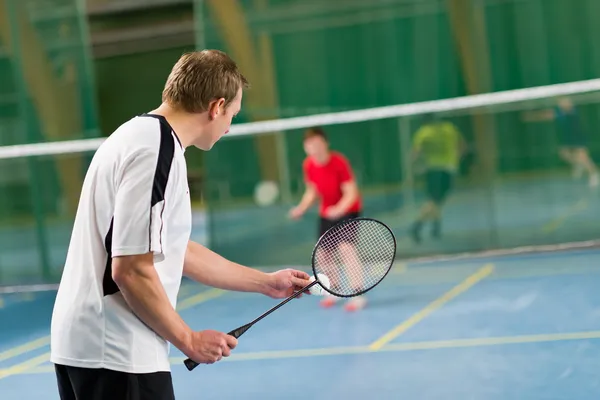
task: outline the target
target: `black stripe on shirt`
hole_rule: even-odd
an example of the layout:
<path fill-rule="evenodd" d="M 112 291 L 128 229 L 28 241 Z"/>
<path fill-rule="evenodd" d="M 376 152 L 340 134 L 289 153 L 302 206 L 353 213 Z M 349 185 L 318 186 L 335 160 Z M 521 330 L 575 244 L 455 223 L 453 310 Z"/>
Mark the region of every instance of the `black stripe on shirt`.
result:
<path fill-rule="evenodd" d="M 161 234 L 158 236 L 162 238 L 162 227 L 163 229 L 162 215 L 165 204 L 165 193 L 174 156 L 175 145 L 172 133 L 172 129 L 164 117 L 158 116 L 157 118 L 160 122 L 161 139 L 158 157 L 153 183 L 151 202 L 151 218 L 152 216 L 152 210 L 158 203 L 163 202 L 161 213 Z M 152 248 L 151 237 L 151 227 L 150 229 L 149 252 Z M 149 226 L 152 227 L 152 219 Z M 162 253 L 162 243 L 160 243 Z"/>
<path fill-rule="evenodd" d="M 162 237 L 162 231 L 163 227 L 162 214 L 164 210 L 165 193 L 174 157 L 175 146 L 175 142 L 173 138 L 173 130 L 164 117 L 151 114 L 143 114 L 146 116 L 157 118 L 160 124 L 160 142 L 158 155 L 152 188 L 150 207 L 149 241 L 149 253 L 152 248 L 152 210 L 158 203 L 163 202 L 161 212 L 161 231 L 159 237 Z M 104 296 L 112 295 L 120 290 L 112 278 L 112 241 L 114 217 L 112 218 L 109 230 L 105 238 L 105 247 L 107 254 L 107 258 L 103 282 L 103 290 Z M 165 251 L 160 242 L 161 252 Z"/>

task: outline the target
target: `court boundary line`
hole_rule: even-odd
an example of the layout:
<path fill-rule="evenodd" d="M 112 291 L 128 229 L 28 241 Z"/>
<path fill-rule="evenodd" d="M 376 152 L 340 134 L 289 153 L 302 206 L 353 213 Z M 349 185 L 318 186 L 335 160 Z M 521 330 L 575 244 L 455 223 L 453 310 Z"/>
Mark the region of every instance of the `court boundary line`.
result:
<path fill-rule="evenodd" d="M 5 361 L 33 351 L 46 346 L 50 343 L 50 334 L 37 339 L 6 350 L 0 354 L 0 361 Z M 48 361 L 50 357 L 50 352 L 46 352 L 42 354 L 19 363 L 4 369 L 0 369 L 0 380 L 6 377 L 22 373 L 23 371 L 40 365 Z M 213 288 L 204 291 L 180 301 L 177 307 L 178 312 L 183 311 L 205 302 L 223 295 L 228 292 L 220 289 Z"/>
<path fill-rule="evenodd" d="M 589 209 L 589 201 L 587 197 L 583 197 L 568 206 L 568 208 L 562 212 L 557 216 L 549 221 L 542 226 L 540 230 L 545 234 L 550 234 L 558 230 L 567 220 L 576 215 L 580 213 Z"/>
<path fill-rule="evenodd" d="M 18 356 L 37 349 L 46 345 L 50 344 L 50 336 L 47 335 L 31 341 L 8 349 L 0 353 L 0 362 L 6 361 Z"/>
<path fill-rule="evenodd" d="M 426 318 L 434 312 L 459 295 L 467 291 L 473 286 L 491 274 L 494 270 L 494 265 L 490 263 L 485 265 L 470 275 L 461 282 L 417 312 L 393 328 L 369 345 L 370 350 L 378 350 Z"/>
<path fill-rule="evenodd" d="M 510 279 L 518 279 L 542 277 L 548 277 L 568 275 L 599 274 L 598 268 L 582 267 L 573 270 L 545 271 L 538 271 L 534 272 L 509 274 L 504 277 L 500 271 L 504 268 L 496 268 L 494 272 L 498 273 L 498 276 L 490 276 L 486 279 L 492 281 Z M 26 353 L 31 352 L 50 343 L 50 336 L 44 336 L 16 346 L 0 352 L 0 362 L 2 362 Z M 450 284 L 454 283 L 454 276 L 450 276 L 443 279 L 429 281 L 425 280 L 413 283 L 409 283 L 401 286 L 413 286 L 436 285 Z M 398 263 L 397 271 L 392 270 L 390 275 L 403 275 L 409 270 L 414 270 L 414 268 L 410 268 L 404 263 Z M 182 311 L 180 307 L 188 302 L 193 298 L 198 299 L 202 294 L 211 290 L 217 292 L 221 289 L 208 289 L 181 301 L 177 311 Z M 231 299 L 240 299 L 245 297 L 240 297 L 238 292 Z M 215 298 L 221 296 L 214 293 L 210 298 Z M 190 307 L 202 302 L 201 300 L 197 303 L 191 304 Z M 469 266 L 465 264 L 464 268 L 467 269 Z"/>
<path fill-rule="evenodd" d="M 469 251 L 426 255 L 417 255 L 405 258 L 397 258 L 395 262 L 402 262 L 408 265 L 413 264 L 421 265 L 426 264 L 461 261 L 482 262 L 488 262 L 492 263 L 504 258 L 510 259 L 523 256 L 539 258 L 550 256 L 556 256 L 557 253 L 568 253 L 573 252 L 577 254 L 588 252 L 592 254 L 596 254 L 600 253 L 600 240 L 591 240 L 571 241 L 558 244 L 552 244 L 532 245 Z M 58 288 L 58 284 L 33 284 L 31 285 L 4 285 L 0 286 L 0 294 L 9 294 L 21 291 L 39 292 L 48 291 L 56 291 Z M 281 265 L 280 268 L 306 268 L 311 266 L 303 265 Z M 271 268 L 258 265 L 249 265 L 249 267 L 259 270 L 268 270 Z"/>
<path fill-rule="evenodd" d="M 583 340 L 600 340 L 600 330 L 595 331 L 589 331 L 558 333 L 503 336 L 480 338 L 469 338 L 408 342 L 387 344 L 378 350 L 373 350 L 366 346 L 327 347 L 323 348 L 284 350 L 238 353 L 221 361 L 226 362 L 259 361 L 264 360 L 335 356 L 362 354 L 374 354 L 398 352 L 473 348 L 512 345 L 578 341 Z M 54 371 L 53 366 L 37 366 L 19 372 L 20 375 L 50 373 Z M 181 357 L 170 357 L 170 363 L 174 366 L 180 366 L 185 358 Z M 0 376 L 4 371 L 0 369 Z"/>

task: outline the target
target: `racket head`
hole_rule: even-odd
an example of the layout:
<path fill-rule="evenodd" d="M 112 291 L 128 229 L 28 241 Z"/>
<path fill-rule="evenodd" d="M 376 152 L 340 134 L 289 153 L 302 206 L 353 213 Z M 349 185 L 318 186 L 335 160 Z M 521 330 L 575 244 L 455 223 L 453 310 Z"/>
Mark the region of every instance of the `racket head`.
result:
<path fill-rule="evenodd" d="M 390 228 L 382 222 L 373 218 L 357 217 L 342 220 L 325 232 L 319 239 L 313 249 L 311 261 L 313 273 L 318 284 L 327 292 L 336 297 L 353 297 L 361 295 L 369 291 L 379 284 L 388 274 L 394 264 L 397 245 L 395 236 Z M 319 279 L 320 274 L 326 275 L 329 281 L 329 285 Z"/>

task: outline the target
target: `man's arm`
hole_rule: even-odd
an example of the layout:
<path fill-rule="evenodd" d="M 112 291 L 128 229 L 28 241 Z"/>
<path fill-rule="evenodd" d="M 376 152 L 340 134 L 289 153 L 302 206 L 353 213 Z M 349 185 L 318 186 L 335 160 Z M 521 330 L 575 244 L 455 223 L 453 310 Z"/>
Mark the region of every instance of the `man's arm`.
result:
<path fill-rule="evenodd" d="M 306 182 L 306 188 L 299 204 L 294 208 L 295 212 L 301 215 L 305 213 L 316 201 L 318 197 L 317 192 L 314 186 L 310 182 Z"/>
<path fill-rule="evenodd" d="M 192 347 L 191 342 L 192 330 L 182 319 L 171 304 L 160 281 L 154 265 L 152 253 L 142 255 L 115 257 L 112 263 L 112 278 L 119 288 L 129 306 L 138 317 L 160 336 L 185 353 L 189 352 Z"/>
<path fill-rule="evenodd" d="M 105 295 L 115 295 L 118 290 L 135 315 L 156 333 L 179 349 L 190 358 L 200 363 L 213 363 L 230 354 L 230 350 L 236 346 L 236 339 L 220 332 L 210 331 L 193 332 L 184 322 L 171 304 L 154 266 L 154 261 L 164 259 L 165 251 L 163 246 L 166 242 L 162 210 L 169 167 L 156 164 L 162 162 L 158 155 L 158 146 L 149 138 L 143 148 L 139 148 L 136 153 L 127 158 L 118 175 L 114 208 L 107 250 L 112 257 L 111 268 L 111 277 L 114 284 Z M 162 175 L 155 174 L 155 170 L 160 170 Z"/>
<path fill-rule="evenodd" d="M 468 150 L 468 145 L 463 135 L 460 130 L 455 124 L 451 124 L 451 128 L 456 138 L 456 144 L 458 153 L 460 158 L 467 154 Z"/>
<path fill-rule="evenodd" d="M 335 206 L 345 213 L 354 203 L 358 199 L 359 193 L 358 187 L 354 179 L 350 179 L 349 181 L 342 183 L 341 187 L 342 193 L 342 197 Z"/>
<path fill-rule="evenodd" d="M 419 159 L 421 155 L 421 150 L 422 146 L 428 127 L 426 124 L 417 130 L 414 135 L 412 141 L 412 145 L 410 151 L 410 158 L 413 163 Z"/>
<path fill-rule="evenodd" d="M 184 263 L 184 275 L 193 280 L 209 286 L 229 290 L 247 292 L 257 292 L 273 298 L 285 298 L 300 290 L 308 285 L 310 276 L 306 272 L 290 269 L 286 269 L 271 273 L 266 273 L 234 263 L 213 252 L 200 244 L 189 241 Z"/>
<path fill-rule="evenodd" d="M 246 267 L 228 260 L 207 248 L 197 243 L 190 241 L 188 245 L 184 263 L 183 275 L 197 282 L 213 287 L 228 290 L 247 292 L 254 292 L 266 294 L 271 286 L 272 275 L 267 274 L 258 270 L 252 268 Z"/>
<path fill-rule="evenodd" d="M 342 192 L 342 196 L 338 202 L 333 206 L 329 207 L 326 211 L 328 219 L 337 219 L 343 217 L 359 197 L 359 190 L 349 161 L 344 157 L 340 157 L 338 160 L 338 171 L 341 182 L 340 189 Z"/>
<path fill-rule="evenodd" d="M 195 332 L 186 324 L 172 306 L 160 281 L 153 262 L 153 253 L 141 255 L 116 257 L 112 261 L 112 279 L 117 285 L 125 300 L 136 316 L 161 337 L 172 344 L 196 362 L 210 364 L 218 361 L 223 357 L 228 357 L 237 344 L 236 339 L 224 333 L 210 330 Z"/>
<path fill-rule="evenodd" d="M 301 200 L 297 206 L 290 210 L 289 215 L 292 219 L 298 219 L 302 217 L 308 210 L 318 199 L 318 193 L 316 188 L 312 182 L 310 178 L 310 174 L 308 168 L 306 160 L 303 165 L 303 173 L 305 185 L 305 190 Z"/>
<path fill-rule="evenodd" d="M 532 122 L 549 121 L 555 119 L 556 114 L 553 109 L 544 109 L 546 110 L 528 111 L 522 113 L 522 117 L 523 121 L 528 122 Z"/>

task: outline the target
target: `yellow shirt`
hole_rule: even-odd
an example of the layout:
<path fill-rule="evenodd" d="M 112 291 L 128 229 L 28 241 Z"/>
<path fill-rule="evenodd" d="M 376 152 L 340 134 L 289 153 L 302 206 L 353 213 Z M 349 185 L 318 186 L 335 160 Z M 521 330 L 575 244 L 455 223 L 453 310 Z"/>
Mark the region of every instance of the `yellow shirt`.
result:
<path fill-rule="evenodd" d="M 460 144 L 462 140 L 462 135 L 455 125 L 450 122 L 442 121 L 427 124 L 422 126 L 416 133 L 413 140 L 413 149 L 421 153 L 428 169 L 442 169 L 454 171 L 458 170 L 460 159 Z"/>

